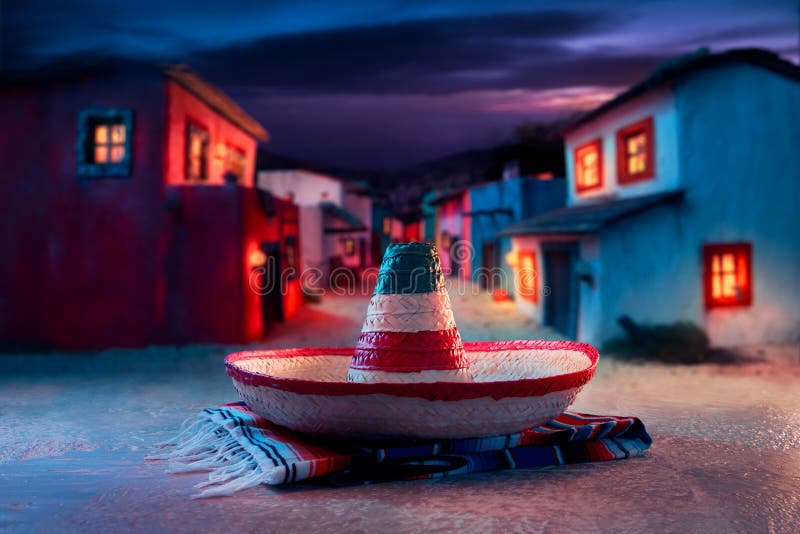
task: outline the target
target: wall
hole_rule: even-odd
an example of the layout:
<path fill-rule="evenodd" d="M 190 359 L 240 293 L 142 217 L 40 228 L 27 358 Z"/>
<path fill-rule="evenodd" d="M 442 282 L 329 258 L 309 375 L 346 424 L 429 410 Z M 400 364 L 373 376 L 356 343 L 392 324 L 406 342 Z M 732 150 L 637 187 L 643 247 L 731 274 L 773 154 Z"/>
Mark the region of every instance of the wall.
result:
<path fill-rule="evenodd" d="M 721 346 L 798 340 L 800 329 L 800 276 L 800 220 L 795 213 L 800 195 L 800 128 L 793 119 L 800 114 L 800 84 L 755 67 L 741 65 L 718 68 L 690 77 L 675 87 L 679 129 L 682 183 L 688 191 L 681 205 L 659 207 L 606 228 L 599 237 L 602 269 L 599 273 L 598 302 L 593 309 L 581 308 L 581 322 L 594 324 L 595 335 L 581 339 L 598 343 L 623 334 L 616 321 L 624 313 L 640 323 L 661 324 L 687 320 L 705 329 L 713 345 Z M 704 244 L 747 241 L 753 244 L 753 304 L 745 307 L 706 310 L 703 292 L 702 248 Z"/>
<path fill-rule="evenodd" d="M 683 176 L 688 189 L 686 226 L 690 232 L 685 241 L 687 250 L 698 261 L 702 243 L 747 241 L 753 244 L 753 267 L 755 279 L 752 307 L 717 309 L 703 314 L 703 321 L 712 340 L 719 345 L 797 340 L 800 336 L 800 224 L 797 209 L 800 204 L 800 99 L 800 83 L 752 66 L 740 65 L 716 69 L 702 76 L 693 77 L 676 87 L 679 117 Z"/>
<path fill-rule="evenodd" d="M 342 182 L 335 178 L 305 170 L 299 169 L 295 170 L 259 171 L 257 177 L 258 188 L 269 191 L 279 198 L 284 198 L 291 195 L 297 205 L 302 207 L 315 206 L 323 200 L 323 195 L 327 195 L 327 201 L 341 206 L 343 201 L 343 189 Z"/>
<path fill-rule="evenodd" d="M 680 160 L 678 137 L 678 119 L 673 95 L 670 87 L 662 87 L 621 105 L 616 108 L 568 133 L 565 139 L 565 152 L 568 182 L 567 187 L 567 204 L 572 205 L 607 197 L 624 198 L 679 188 Z M 623 127 L 652 115 L 654 122 L 655 156 L 654 167 L 654 179 L 623 185 L 618 184 L 617 178 L 616 131 Z M 603 148 L 603 187 L 577 194 L 575 188 L 574 149 L 598 138 L 602 138 Z"/>
<path fill-rule="evenodd" d="M 226 146 L 232 146 L 245 154 L 246 166 L 246 175 L 241 185 L 252 186 L 254 182 L 255 164 L 257 144 L 254 138 L 243 131 L 174 81 L 167 80 L 168 109 L 167 152 L 165 156 L 164 175 L 164 183 L 174 185 L 186 184 L 186 135 L 187 123 L 191 122 L 200 126 L 209 133 L 208 171 L 207 184 L 224 184 Z"/>
<path fill-rule="evenodd" d="M 473 278 L 479 275 L 485 276 L 479 269 L 484 265 L 483 246 L 485 242 L 495 242 L 499 248 L 500 268 L 502 272 L 497 274 L 501 279 L 501 286 L 508 290 L 510 294 L 514 294 L 514 272 L 504 259 L 512 248 L 511 238 L 505 237 L 497 237 L 498 233 L 514 222 L 531 217 L 544 212 L 565 206 L 566 179 L 541 180 L 519 176 L 510 180 L 495 182 L 470 188 L 471 209 L 470 213 L 471 231 L 474 254 L 472 262 Z M 509 213 L 489 213 L 497 210 L 509 210 Z"/>
<path fill-rule="evenodd" d="M 454 273 L 454 263 L 449 250 L 442 246 L 441 236 L 443 232 L 448 232 L 451 237 L 451 244 L 456 243 L 456 238 L 467 243 L 471 243 L 471 223 L 463 214 L 470 211 L 470 202 L 469 193 L 465 192 L 447 199 L 439 204 L 437 210 L 437 224 L 436 243 L 440 254 L 443 272 L 447 275 L 454 275 L 458 274 L 462 277 L 468 279 L 471 275 L 471 265 L 469 256 L 460 266 L 459 273 Z M 467 254 L 466 250 L 460 251 Z"/>
<path fill-rule="evenodd" d="M 350 257 L 344 257 L 345 265 L 355 268 L 365 268 L 373 265 L 372 256 L 370 252 L 372 248 L 371 244 L 372 232 L 369 230 L 372 223 L 372 199 L 366 195 L 360 195 L 350 192 L 346 192 L 343 197 L 343 207 L 358 218 L 368 229 L 367 231 L 355 233 L 351 236 L 355 239 L 356 245 L 356 254 Z M 365 240 L 364 263 L 362 264 L 360 260 L 360 248 L 362 238 Z"/>
<path fill-rule="evenodd" d="M 158 341 L 163 318 L 154 312 L 165 297 L 165 285 L 155 261 L 160 249 L 160 230 L 164 215 L 161 177 L 164 133 L 164 85 L 161 77 L 150 73 L 130 72 L 113 76 L 82 76 L 32 87 L 4 88 L 0 97 L 0 121 L 15 128 L 0 133 L 0 155 L 5 179 L 0 180 L 0 252 L 5 261 L 0 262 L 0 340 L 22 345 L 79 348 L 139 345 Z M 80 111 L 89 108 L 127 108 L 135 111 L 132 142 L 132 169 L 130 177 L 88 178 L 76 175 L 77 118 Z"/>

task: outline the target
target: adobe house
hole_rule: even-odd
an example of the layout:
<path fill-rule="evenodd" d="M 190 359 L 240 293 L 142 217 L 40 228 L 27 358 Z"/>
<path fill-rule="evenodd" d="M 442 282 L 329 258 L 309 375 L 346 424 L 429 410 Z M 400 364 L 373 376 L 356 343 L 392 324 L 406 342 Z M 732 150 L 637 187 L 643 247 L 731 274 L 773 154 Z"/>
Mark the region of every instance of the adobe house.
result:
<path fill-rule="evenodd" d="M 537 319 L 578 340 L 599 343 L 624 335 L 617 319 L 627 315 L 637 323 L 656 325 L 688 321 L 704 329 L 715 347 L 797 341 L 800 330 L 800 218 L 797 213 L 800 182 L 800 68 L 762 50 L 746 49 L 714 54 L 702 51 L 664 63 L 648 78 L 582 117 L 564 132 L 568 168 L 567 206 L 511 225 L 504 233 L 513 236 L 513 262 L 535 274 L 519 278 L 527 296 L 517 299 L 519 307 Z"/>
<path fill-rule="evenodd" d="M 471 203 L 470 211 L 464 215 L 471 221 L 471 242 L 473 247 L 472 266 L 472 277 L 481 287 L 490 291 L 503 290 L 509 295 L 514 295 L 515 273 L 505 259 L 512 249 L 511 237 L 498 234 L 513 222 L 529 218 L 540 213 L 564 206 L 566 201 L 566 181 L 563 177 L 555 178 L 550 174 L 530 173 L 516 161 L 511 161 L 504 168 L 501 180 L 470 187 L 469 192 Z"/>
<path fill-rule="evenodd" d="M 313 286 L 325 286 L 332 271 L 340 266 L 358 272 L 374 264 L 371 242 L 371 232 L 366 223 L 372 221 L 372 200 L 369 194 L 363 192 L 363 186 L 322 173 L 303 169 L 259 170 L 257 177 L 259 188 L 280 198 L 290 199 L 299 205 L 300 219 L 300 233 L 304 237 L 301 252 L 303 269 L 318 272 L 318 276 L 307 277 L 303 280 Z"/>
<path fill-rule="evenodd" d="M 284 289 L 260 280 L 298 262 L 297 206 L 262 193 L 253 186 L 256 142 L 268 140 L 266 131 L 222 92 L 185 67 L 116 62 L 7 75 L 0 86 L 0 115 L 3 123 L 16 126 L 0 135 L 0 160 L 7 176 L 0 184 L 0 249 L 6 261 L 0 263 L 0 342 L 6 345 L 78 349 L 193 342 L 242 342 L 261 338 L 273 323 L 292 314 L 301 302 L 298 281 L 287 279 Z"/>

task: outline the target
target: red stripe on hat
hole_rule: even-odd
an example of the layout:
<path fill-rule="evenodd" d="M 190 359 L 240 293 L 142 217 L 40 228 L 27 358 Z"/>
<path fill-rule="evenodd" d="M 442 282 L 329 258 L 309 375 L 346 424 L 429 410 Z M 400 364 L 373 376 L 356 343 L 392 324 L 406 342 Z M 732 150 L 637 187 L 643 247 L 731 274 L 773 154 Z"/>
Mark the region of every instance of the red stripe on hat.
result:
<path fill-rule="evenodd" d="M 377 370 L 403 372 L 416 372 L 426 370 L 452 370 L 465 368 L 469 365 L 465 358 L 460 335 L 456 327 L 447 330 L 435 331 L 405 332 L 365 332 L 360 335 L 351 365 L 352 369 L 367 370 Z"/>

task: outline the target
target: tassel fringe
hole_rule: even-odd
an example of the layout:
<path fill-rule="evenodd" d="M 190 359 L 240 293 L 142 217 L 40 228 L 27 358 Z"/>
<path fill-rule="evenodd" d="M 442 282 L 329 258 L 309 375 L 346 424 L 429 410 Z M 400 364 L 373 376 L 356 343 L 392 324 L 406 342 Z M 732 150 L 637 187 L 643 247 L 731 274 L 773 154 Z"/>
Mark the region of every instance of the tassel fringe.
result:
<path fill-rule="evenodd" d="M 171 439 L 156 445 L 156 451 L 145 458 L 147 460 L 168 460 L 167 473 L 185 473 L 203 471 L 209 471 L 208 480 L 194 485 L 200 491 L 191 498 L 203 498 L 229 496 L 239 491 L 268 482 L 269 477 L 253 457 L 225 427 L 211 420 L 207 414 L 201 413 L 186 420 L 177 435 Z"/>

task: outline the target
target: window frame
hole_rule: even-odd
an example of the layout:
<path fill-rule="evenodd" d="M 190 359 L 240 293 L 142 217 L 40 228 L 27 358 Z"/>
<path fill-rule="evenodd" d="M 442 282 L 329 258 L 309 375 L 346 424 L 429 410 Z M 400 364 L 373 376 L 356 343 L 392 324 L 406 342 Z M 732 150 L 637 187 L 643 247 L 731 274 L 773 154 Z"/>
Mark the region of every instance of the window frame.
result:
<path fill-rule="evenodd" d="M 706 310 L 721 308 L 748 307 L 752 305 L 753 297 L 753 277 L 752 244 L 748 242 L 735 242 L 731 243 L 719 243 L 707 244 L 703 246 L 703 283 Z M 733 299 L 721 297 L 715 298 L 713 294 L 713 258 L 724 254 L 734 254 L 737 270 L 733 272 L 738 274 L 738 266 L 740 261 L 745 261 L 746 280 L 740 297 Z"/>
<path fill-rule="evenodd" d="M 576 194 L 581 194 L 592 191 L 602 190 L 604 186 L 604 168 L 603 147 L 602 138 L 598 138 L 582 144 L 576 147 L 573 152 L 573 162 L 574 166 L 573 170 L 574 176 L 575 188 Z M 597 160 L 598 170 L 598 180 L 597 184 L 588 186 L 582 185 L 579 179 L 579 168 L 582 169 L 580 161 L 580 153 L 589 148 L 594 148 L 597 152 L 598 156 Z"/>
<path fill-rule="evenodd" d="M 652 115 L 617 130 L 616 134 L 617 174 L 617 180 L 620 185 L 626 185 L 644 181 L 650 180 L 655 178 L 654 166 L 654 156 L 656 147 L 654 133 L 654 123 Z M 645 168 L 642 172 L 630 173 L 628 169 L 628 164 L 627 139 L 638 134 L 644 134 L 646 138 L 645 145 Z"/>
<path fill-rule="evenodd" d="M 210 175 L 209 169 L 210 163 L 210 149 L 211 145 L 210 138 L 210 133 L 208 129 L 198 122 L 193 120 L 187 120 L 186 123 L 184 138 L 185 147 L 184 154 L 184 175 L 186 182 L 193 183 L 205 183 L 209 181 Z M 190 173 L 190 161 L 192 157 L 191 150 L 191 135 L 196 132 L 204 134 L 205 139 L 203 145 L 203 150 L 201 154 L 201 167 L 202 173 L 198 176 L 192 176 Z"/>
<path fill-rule="evenodd" d="M 78 115 L 76 144 L 77 172 L 80 176 L 95 178 L 116 177 L 130 177 L 132 168 L 132 142 L 134 131 L 134 114 L 132 109 L 122 108 L 92 108 L 79 111 Z M 125 127 L 124 156 L 119 162 L 94 163 L 94 128 L 100 124 L 121 124 Z"/>
<path fill-rule="evenodd" d="M 517 254 L 517 269 L 518 283 L 517 294 L 523 299 L 536 304 L 539 302 L 539 271 L 536 251 L 530 250 L 520 250 Z M 530 295 L 523 291 L 523 268 L 524 258 L 530 257 L 532 266 L 532 273 L 533 277 L 531 283 L 532 285 Z"/>

